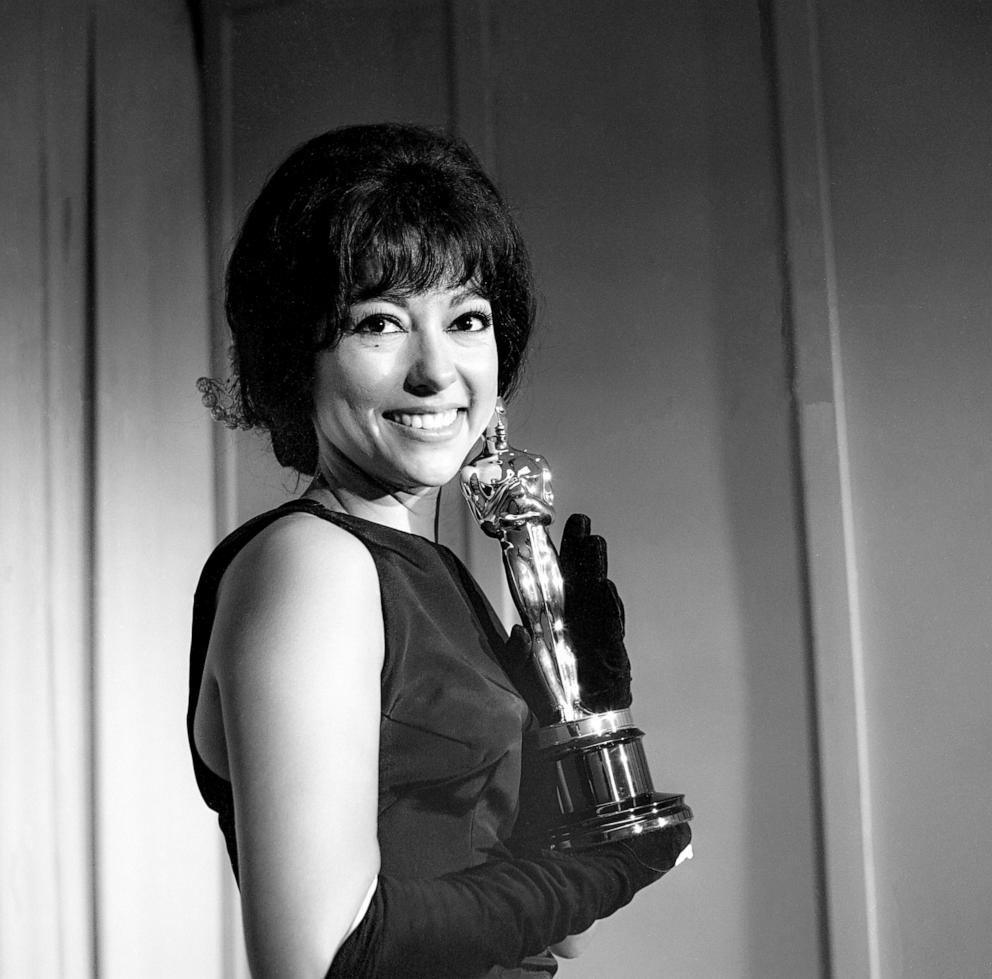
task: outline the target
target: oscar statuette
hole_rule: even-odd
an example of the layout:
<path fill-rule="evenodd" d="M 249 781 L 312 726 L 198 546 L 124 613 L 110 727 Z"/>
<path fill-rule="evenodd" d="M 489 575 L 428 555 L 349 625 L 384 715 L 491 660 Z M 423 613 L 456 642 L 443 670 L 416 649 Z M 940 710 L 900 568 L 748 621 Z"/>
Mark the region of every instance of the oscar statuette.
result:
<path fill-rule="evenodd" d="M 506 439 L 505 410 L 499 401 L 495 425 L 485 434 L 482 452 L 462 469 L 462 489 L 471 510 L 483 532 L 499 541 L 510 592 L 531 641 L 532 662 L 536 664 L 539 683 L 554 708 L 555 720 L 535 730 L 532 745 L 548 778 L 554 780 L 561 817 L 546 829 L 545 844 L 558 849 L 583 848 L 661 829 L 693 818 L 683 796 L 655 792 L 642 744 L 643 732 L 634 725 L 629 708 L 594 713 L 583 706 L 576 659 L 565 624 L 564 584 L 556 550 L 547 531 L 554 518 L 551 472 L 543 457 L 510 446 Z"/>

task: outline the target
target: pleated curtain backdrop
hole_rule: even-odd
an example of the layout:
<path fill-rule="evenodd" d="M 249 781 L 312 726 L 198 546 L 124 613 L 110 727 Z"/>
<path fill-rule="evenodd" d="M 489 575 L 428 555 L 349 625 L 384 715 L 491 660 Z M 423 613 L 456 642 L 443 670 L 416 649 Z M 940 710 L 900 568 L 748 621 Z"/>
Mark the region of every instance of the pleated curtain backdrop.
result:
<path fill-rule="evenodd" d="M 183 733 L 191 594 L 199 565 L 215 537 L 213 435 L 193 384 L 210 366 L 201 118 L 193 29 L 182 0 L 95 2 L 14 0 L 5 6 L 0 41 L 4 175 L 0 183 L 4 232 L 0 400 L 4 451 L 0 474 L 2 680 L 0 686 L 0 975 L 13 978 L 221 976 L 223 964 L 222 858 L 191 777 Z"/>

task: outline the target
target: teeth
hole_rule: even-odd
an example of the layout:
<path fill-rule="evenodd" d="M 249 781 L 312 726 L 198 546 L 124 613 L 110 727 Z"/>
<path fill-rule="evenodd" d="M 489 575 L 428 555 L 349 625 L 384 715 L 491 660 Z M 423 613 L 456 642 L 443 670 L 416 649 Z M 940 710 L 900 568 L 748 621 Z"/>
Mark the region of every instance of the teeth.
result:
<path fill-rule="evenodd" d="M 448 411 L 421 414 L 390 413 L 389 418 L 407 427 L 418 429 L 432 430 L 445 428 L 453 424 L 457 416 L 457 409 L 446 410 Z"/>

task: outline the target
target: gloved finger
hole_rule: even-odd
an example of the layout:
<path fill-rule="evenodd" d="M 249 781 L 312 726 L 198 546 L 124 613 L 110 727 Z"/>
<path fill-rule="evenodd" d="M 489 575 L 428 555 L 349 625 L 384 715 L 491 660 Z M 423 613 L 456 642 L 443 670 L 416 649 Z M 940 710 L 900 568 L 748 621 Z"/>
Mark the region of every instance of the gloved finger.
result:
<path fill-rule="evenodd" d="M 564 527 L 562 541 L 563 547 L 570 543 L 577 543 L 589 535 L 591 524 L 590 518 L 586 514 L 580 513 L 573 513 L 568 518 Z"/>
<path fill-rule="evenodd" d="M 577 552 L 576 570 L 579 576 L 586 582 L 602 582 L 607 578 L 608 566 L 607 545 L 605 539 L 599 535 L 590 535 L 583 540 Z"/>
<path fill-rule="evenodd" d="M 612 579 L 584 584 L 582 588 L 566 589 L 566 619 L 569 630 L 581 644 L 594 648 L 622 643 L 625 633 L 625 609 Z"/>
<path fill-rule="evenodd" d="M 514 625 L 500 656 L 501 664 L 512 682 L 519 687 L 531 671 L 532 662 L 532 644 L 529 632 L 522 625 Z"/>
<path fill-rule="evenodd" d="M 625 634 L 625 608 L 613 581 L 607 578 L 603 583 L 611 607 L 619 624 L 619 638 L 622 639 Z"/>
<path fill-rule="evenodd" d="M 566 520 L 561 540 L 560 555 L 563 572 L 566 578 L 576 573 L 579 552 L 583 541 L 590 535 L 590 519 L 586 514 L 574 513 Z"/>
<path fill-rule="evenodd" d="M 506 645 L 506 654 L 509 661 L 515 663 L 523 663 L 530 657 L 531 641 L 530 634 L 522 625 L 518 624 L 513 626 Z"/>

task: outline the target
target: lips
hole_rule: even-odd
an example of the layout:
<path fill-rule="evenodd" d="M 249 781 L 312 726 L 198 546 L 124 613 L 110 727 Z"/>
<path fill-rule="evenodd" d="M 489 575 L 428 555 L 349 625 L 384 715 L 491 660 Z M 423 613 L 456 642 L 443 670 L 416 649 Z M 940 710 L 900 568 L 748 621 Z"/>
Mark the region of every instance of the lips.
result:
<path fill-rule="evenodd" d="M 451 427 L 457 419 L 459 414 L 459 409 L 453 408 L 436 411 L 410 413 L 394 411 L 385 412 L 385 417 L 391 422 L 413 430 L 438 431 Z"/>

